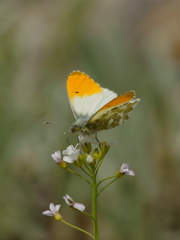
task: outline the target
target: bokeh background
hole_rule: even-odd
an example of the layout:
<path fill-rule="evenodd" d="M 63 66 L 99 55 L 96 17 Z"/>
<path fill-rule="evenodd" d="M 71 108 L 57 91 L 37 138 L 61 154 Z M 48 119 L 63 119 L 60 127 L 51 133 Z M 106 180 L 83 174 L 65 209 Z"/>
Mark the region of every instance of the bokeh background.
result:
<path fill-rule="evenodd" d="M 39 240 L 80 239 L 87 240 L 91 238 L 52 219 L 42 215 L 42 211 L 48 209 L 49 203 L 62 204 L 61 211 L 63 219 L 92 232 L 92 225 L 88 217 L 70 209 L 61 197 L 67 193 L 76 200 L 85 204 L 87 212 L 91 213 L 91 189 L 77 177 L 58 167 L 52 159 L 51 154 L 58 149 L 63 150 L 67 147 L 66 136 L 64 132 L 68 130 L 69 125 L 44 125 L 43 121 L 51 121 L 72 123 L 74 118 L 70 108 L 66 91 L 66 80 L 69 73 L 74 70 L 81 70 L 89 75 L 104 87 L 111 89 L 120 94 L 133 88 L 141 101 L 132 114 L 130 120 L 124 124 L 112 130 L 99 133 L 99 140 L 104 141 L 119 140 L 119 146 L 112 147 L 101 168 L 99 179 L 112 175 L 116 172 L 123 162 L 130 163 L 132 169 L 136 172 L 136 177 L 126 177 L 116 182 L 104 191 L 98 200 L 100 233 L 101 239 L 126 240 L 161 240 L 180 239 L 180 176 L 179 172 L 180 146 L 180 10 L 180 0 L 100 0 L 96 1 L 82 0 L 38 0 L 34 1 L 22 0 L 0 1 L 0 162 L 0 240 Z M 74 144 L 76 139 L 73 137 L 69 140 Z"/>

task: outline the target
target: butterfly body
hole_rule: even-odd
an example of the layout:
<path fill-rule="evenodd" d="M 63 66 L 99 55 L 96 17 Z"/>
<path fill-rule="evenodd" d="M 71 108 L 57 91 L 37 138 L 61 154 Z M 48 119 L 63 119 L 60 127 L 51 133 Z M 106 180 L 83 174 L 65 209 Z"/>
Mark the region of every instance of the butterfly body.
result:
<path fill-rule="evenodd" d="M 87 134 L 91 135 L 103 130 L 107 130 L 115 127 L 123 123 L 129 119 L 130 114 L 134 108 L 141 99 L 135 99 L 135 91 L 130 91 L 125 93 L 119 96 L 114 92 L 102 87 L 87 75 L 79 71 L 73 71 L 68 77 L 67 83 L 67 87 L 69 99 L 72 110 L 75 117 L 76 121 L 70 129 L 70 133 Z"/>

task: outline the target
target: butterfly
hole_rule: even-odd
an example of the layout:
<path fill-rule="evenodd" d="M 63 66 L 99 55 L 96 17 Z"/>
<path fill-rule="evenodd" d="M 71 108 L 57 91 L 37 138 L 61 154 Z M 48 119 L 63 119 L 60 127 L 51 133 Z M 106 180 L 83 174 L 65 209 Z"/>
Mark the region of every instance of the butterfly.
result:
<path fill-rule="evenodd" d="M 86 74 L 80 71 L 74 71 L 69 74 L 67 81 L 67 89 L 70 105 L 73 113 L 76 120 L 69 130 L 71 133 L 86 134 L 91 135 L 95 134 L 100 131 L 105 130 L 111 129 L 123 123 L 129 119 L 130 114 L 141 99 L 135 99 L 135 91 L 130 91 L 118 96 L 118 95 L 109 89 L 103 88 Z"/>

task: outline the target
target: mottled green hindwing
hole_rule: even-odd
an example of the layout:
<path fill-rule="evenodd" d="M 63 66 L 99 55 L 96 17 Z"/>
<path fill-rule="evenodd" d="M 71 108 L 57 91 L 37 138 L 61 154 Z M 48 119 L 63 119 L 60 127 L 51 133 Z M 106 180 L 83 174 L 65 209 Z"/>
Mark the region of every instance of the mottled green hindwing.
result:
<path fill-rule="evenodd" d="M 96 114 L 87 122 L 86 127 L 88 128 L 89 132 L 96 132 L 113 128 L 123 123 L 127 120 L 129 119 L 130 115 L 134 108 L 140 100 L 141 99 L 137 99 L 133 100 L 110 109 L 104 112 L 103 110 L 102 115 L 99 113 L 97 118 L 96 119 Z M 91 120 L 92 118 L 92 122 Z"/>

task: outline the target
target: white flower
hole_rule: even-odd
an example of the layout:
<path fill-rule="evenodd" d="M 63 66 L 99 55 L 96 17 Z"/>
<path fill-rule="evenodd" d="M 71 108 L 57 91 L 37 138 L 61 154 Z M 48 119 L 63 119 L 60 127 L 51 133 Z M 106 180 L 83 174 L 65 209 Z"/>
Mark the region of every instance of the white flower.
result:
<path fill-rule="evenodd" d="M 92 142 L 92 137 L 86 134 L 80 134 L 78 137 L 80 143 L 83 145 L 86 143 Z"/>
<path fill-rule="evenodd" d="M 135 174 L 130 168 L 129 170 L 130 164 L 123 163 L 120 169 L 120 173 L 128 175 L 135 176 Z"/>
<path fill-rule="evenodd" d="M 63 168 L 66 168 L 67 167 L 65 162 L 63 160 L 61 156 L 61 154 L 59 150 L 55 152 L 56 153 L 51 154 L 51 156 L 57 164 Z"/>
<path fill-rule="evenodd" d="M 76 209 L 80 211 L 84 211 L 85 210 L 85 206 L 83 204 L 75 202 L 67 193 L 66 196 L 63 197 L 68 206 L 74 209 Z"/>
<path fill-rule="evenodd" d="M 59 212 L 58 212 L 61 206 L 62 205 L 55 205 L 52 203 L 50 203 L 49 208 L 51 210 L 47 210 L 42 213 L 44 215 L 46 215 L 50 217 L 53 217 L 57 220 L 61 220 L 62 218 L 62 217 Z"/>
<path fill-rule="evenodd" d="M 51 154 L 51 156 L 57 164 L 61 162 L 62 160 L 60 151 L 58 150 L 59 151 L 55 151 L 55 153 Z"/>
<path fill-rule="evenodd" d="M 88 155 L 86 159 L 87 163 L 89 164 L 93 163 L 93 159 L 91 155 Z"/>
<path fill-rule="evenodd" d="M 79 145 L 78 143 L 75 147 L 75 148 L 71 145 L 67 147 L 67 149 L 63 151 L 63 155 L 67 155 L 63 157 L 63 160 L 66 162 L 70 163 L 74 163 L 74 161 L 78 160 L 78 157 L 80 153 L 80 149 L 76 149 Z"/>
<path fill-rule="evenodd" d="M 74 153 L 80 149 L 77 149 L 77 148 L 79 145 L 79 143 L 74 147 L 71 145 L 66 148 L 67 149 L 63 151 L 63 155 L 69 155 Z"/>

